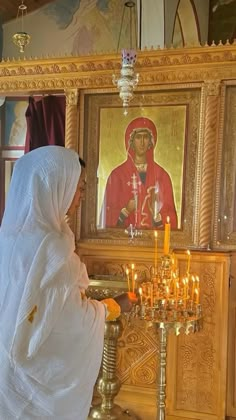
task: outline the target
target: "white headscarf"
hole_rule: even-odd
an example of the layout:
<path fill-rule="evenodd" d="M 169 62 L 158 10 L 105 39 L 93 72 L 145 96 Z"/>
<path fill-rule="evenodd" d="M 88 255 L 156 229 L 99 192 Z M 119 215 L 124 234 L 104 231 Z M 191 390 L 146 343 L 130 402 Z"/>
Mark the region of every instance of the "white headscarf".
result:
<path fill-rule="evenodd" d="M 78 154 L 71 150 L 58 146 L 46 146 L 35 150 L 25 155 L 16 162 L 8 195 L 6 207 L 0 231 L 0 310 L 1 324 L 9 325 L 9 336 L 5 335 L 5 347 L 9 347 L 10 358 L 13 364 L 20 363 L 32 358 L 49 335 L 75 282 L 83 289 L 88 286 L 88 276 L 84 265 L 75 253 L 74 235 L 64 220 L 65 216 L 74 196 L 81 171 Z M 63 266 L 67 275 L 61 285 L 56 285 L 57 275 Z M 29 322 L 29 315 L 33 311 L 34 323 Z"/>

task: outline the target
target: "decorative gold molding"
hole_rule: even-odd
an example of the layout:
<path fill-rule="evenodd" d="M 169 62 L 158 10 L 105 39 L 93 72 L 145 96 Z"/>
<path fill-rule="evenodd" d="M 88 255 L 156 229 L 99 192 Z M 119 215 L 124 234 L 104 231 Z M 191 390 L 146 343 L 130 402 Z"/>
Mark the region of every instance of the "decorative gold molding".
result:
<path fill-rule="evenodd" d="M 24 91 L 33 92 L 45 90 L 48 91 L 54 91 L 77 88 L 113 88 L 112 78 L 113 72 L 120 72 L 120 59 L 117 54 L 111 54 L 80 57 L 41 58 L 15 60 L 3 59 L 0 65 L 0 92 L 20 92 Z M 232 79 L 236 79 L 236 44 L 229 45 L 210 46 L 176 49 L 150 50 L 139 51 L 136 67 L 140 75 L 140 80 L 139 85 L 148 86 L 153 84 L 191 82 L 213 80 Z"/>
<path fill-rule="evenodd" d="M 210 80 L 205 83 L 204 82 L 206 96 L 218 96 L 220 92 L 220 80 Z"/>
<path fill-rule="evenodd" d="M 79 95 L 78 89 L 67 89 L 65 90 L 66 102 L 66 106 L 71 106 L 69 105 L 76 106 L 78 105 L 78 101 Z"/>

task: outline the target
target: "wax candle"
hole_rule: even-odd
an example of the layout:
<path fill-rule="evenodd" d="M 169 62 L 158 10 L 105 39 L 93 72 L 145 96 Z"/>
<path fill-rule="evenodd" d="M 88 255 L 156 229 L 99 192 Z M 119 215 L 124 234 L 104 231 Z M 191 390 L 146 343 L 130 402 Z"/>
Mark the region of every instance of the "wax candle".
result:
<path fill-rule="evenodd" d="M 135 283 L 137 280 L 137 273 L 135 273 L 133 279 L 133 283 L 132 288 L 133 294 L 135 290 Z"/>
<path fill-rule="evenodd" d="M 131 267 L 131 284 L 133 290 L 134 278 L 134 270 L 135 266 L 132 262 Z"/>
<path fill-rule="evenodd" d="M 186 299 L 190 298 L 189 297 L 189 281 L 188 276 L 185 281 L 186 283 Z"/>
<path fill-rule="evenodd" d="M 140 287 L 139 289 L 140 301 L 141 306 L 143 302 L 142 291 L 142 287 Z"/>
<path fill-rule="evenodd" d="M 191 298 L 192 302 L 194 298 L 195 283 L 195 278 L 196 277 L 192 276 L 192 285 Z"/>
<path fill-rule="evenodd" d="M 197 304 L 199 304 L 199 292 L 197 288 L 195 288 L 195 297 L 196 295 L 195 302 Z"/>
<path fill-rule="evenodd" d="M 158 252 L 158 232 L 156 231 L 154 231 L 155 244 L 154 257 L 154 270 L 155 270 L 154 274 L 156 277 L 157 272 L 157 268 Z"/>
<path fill-rule="evenodd" d="M 164 240 L 164 251 L 163 249 L 164 255 L 165 255 L 169 254 L 170 242 L 170 219 L 168 215 L 167 218 L 165 225 Z"/>
<path fill-rule="evenodd" d="M 128 288 L 129 293 L 130 291 L 130 283 L 129 274 L 129 270 L 127 267 L 126 272 L 127 282 Z"/>
<path fill-rule="evenodd" d="M 187 275 L 189 275 L 190 269 L 190 262 L 191 254 L 189 250 L 187 250 L 188 259 L 187 264 Z"/>

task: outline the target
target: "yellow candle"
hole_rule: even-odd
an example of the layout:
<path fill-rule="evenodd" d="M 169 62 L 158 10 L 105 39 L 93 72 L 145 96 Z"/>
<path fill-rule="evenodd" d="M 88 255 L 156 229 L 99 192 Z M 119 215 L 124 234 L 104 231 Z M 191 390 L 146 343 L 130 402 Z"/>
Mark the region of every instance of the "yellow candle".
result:
<path fill-rule="evenodd" d="M 189 296 L 189 280 L 187 277 L 185 281 L 186 283 L 186 299 L 190 298 L 189 297 L 188 294 Z"/>
<path fill-rule="evenodd" d="M 169 254 L 170 242 L 170 219 L 168 215 L 167 218 L 165 225 L 164 240 L 164 255 L 165 255 Z"/>
<path fill-rule="evenodd" d="M 137 279 L 137 273 L 135 273 L 133 279 L 133 283 L 132 288 L 133 294 L 135 290 L 135 283 Z"/>
<path fill-rule="evenodd" d="M 157 242 L 158 236 L 158 232 L 156 231 L 154 231 L 155 244 L 154 257 L 154 269 L 155 271 L 154 273 L 155 277 L 157 273 L 157 268 L 158 252 L 158 240 Z"/>
<path fill-rule="evenodd" d="M 190 269 L 190 262 L 191 254 L 189 250 L 187 250 L 188 259 L 187 266 L 187 275 L 189 275 Z"/>
<path fill-rule="evenodd" d="M 140 301 L 141 306 L 142 304 L 142 287 L 140 287 L 139 289 Z"/>
<path fill-rule="evenodd" d="M 196 277 L 192 276 L 192 288 L 191 299 L 193 302 L 194 296 L 195 282 L 195 278 Z"/>
<path fill-rule="evenodd" d="M 131 282 L 132 288 L 133 290 L 134 278 L 134 268 L 135 266 L 132 262 L 131 267 Z"/>
<path fill-rule="evenodd" d="M 195 288 L 195 296 L 196 294 L 195 303 L 198 304 L 199 304 L 199 292 L 197 288 Z"/>
<path fill-rule="evenodd" d="M 129 293 L 130 291 L 130 285 L 129 274 L 129 270 L 127 267 L 126 272 L 126 273 L 128 288 Z"/>

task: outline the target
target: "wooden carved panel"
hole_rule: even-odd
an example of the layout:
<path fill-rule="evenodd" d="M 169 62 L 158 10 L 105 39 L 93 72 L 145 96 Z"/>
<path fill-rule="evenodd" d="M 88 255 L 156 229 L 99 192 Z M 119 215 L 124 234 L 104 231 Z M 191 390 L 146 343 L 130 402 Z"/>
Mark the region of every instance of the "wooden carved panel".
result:
<path fill-rule="evenodd" d="M 200 275 L 200 299 L 203 309 L 203 329 L 195 334 L 175 336 L 170 334 L 168 340 L 167 380 L 167 420 L 195 419 L 220 420 L 224 419 L 226 408 L 226 381 L 227 359 L 228 309 L 229 255 L 220 254 L 192 252 L 191 272 Z M 143 393 L 153 391 L 152 400 L 155 404 L 155 396 L 157 377 L 158 342 L 156 333 L 153 326 L 142 321 L 134 322 L 130 318 L 123 317 L 124 330 L 118 344 L 117 373 L 124 389 L 132 389 L 135 394 L 138 388 Z M 124 266 L 132 260 L 135 264 L 138 273 L 144 273 L 148 279 L 152 262 L 152 249 L 143 249 L 142 258 L 138 253 L 137 248 L 129 249 L 130 255 L 129 258 L 125 249 L 119 255 L 113 250 L 101 250 L 95 255 L 83 258 L 91 270 L 95 267 L 107 275 L 117 273 L 122 283 L 125 287 L 125 278 L 120 277 L 124 271 Z M 185 273 L 187 261 L 185 253 L 177 252 L 177 257 L 181 273 Z M 101 252 L 107 255 L 102 262 Z M 81 253 L 86 255 L 87 251 L 83 249 Z"/>

